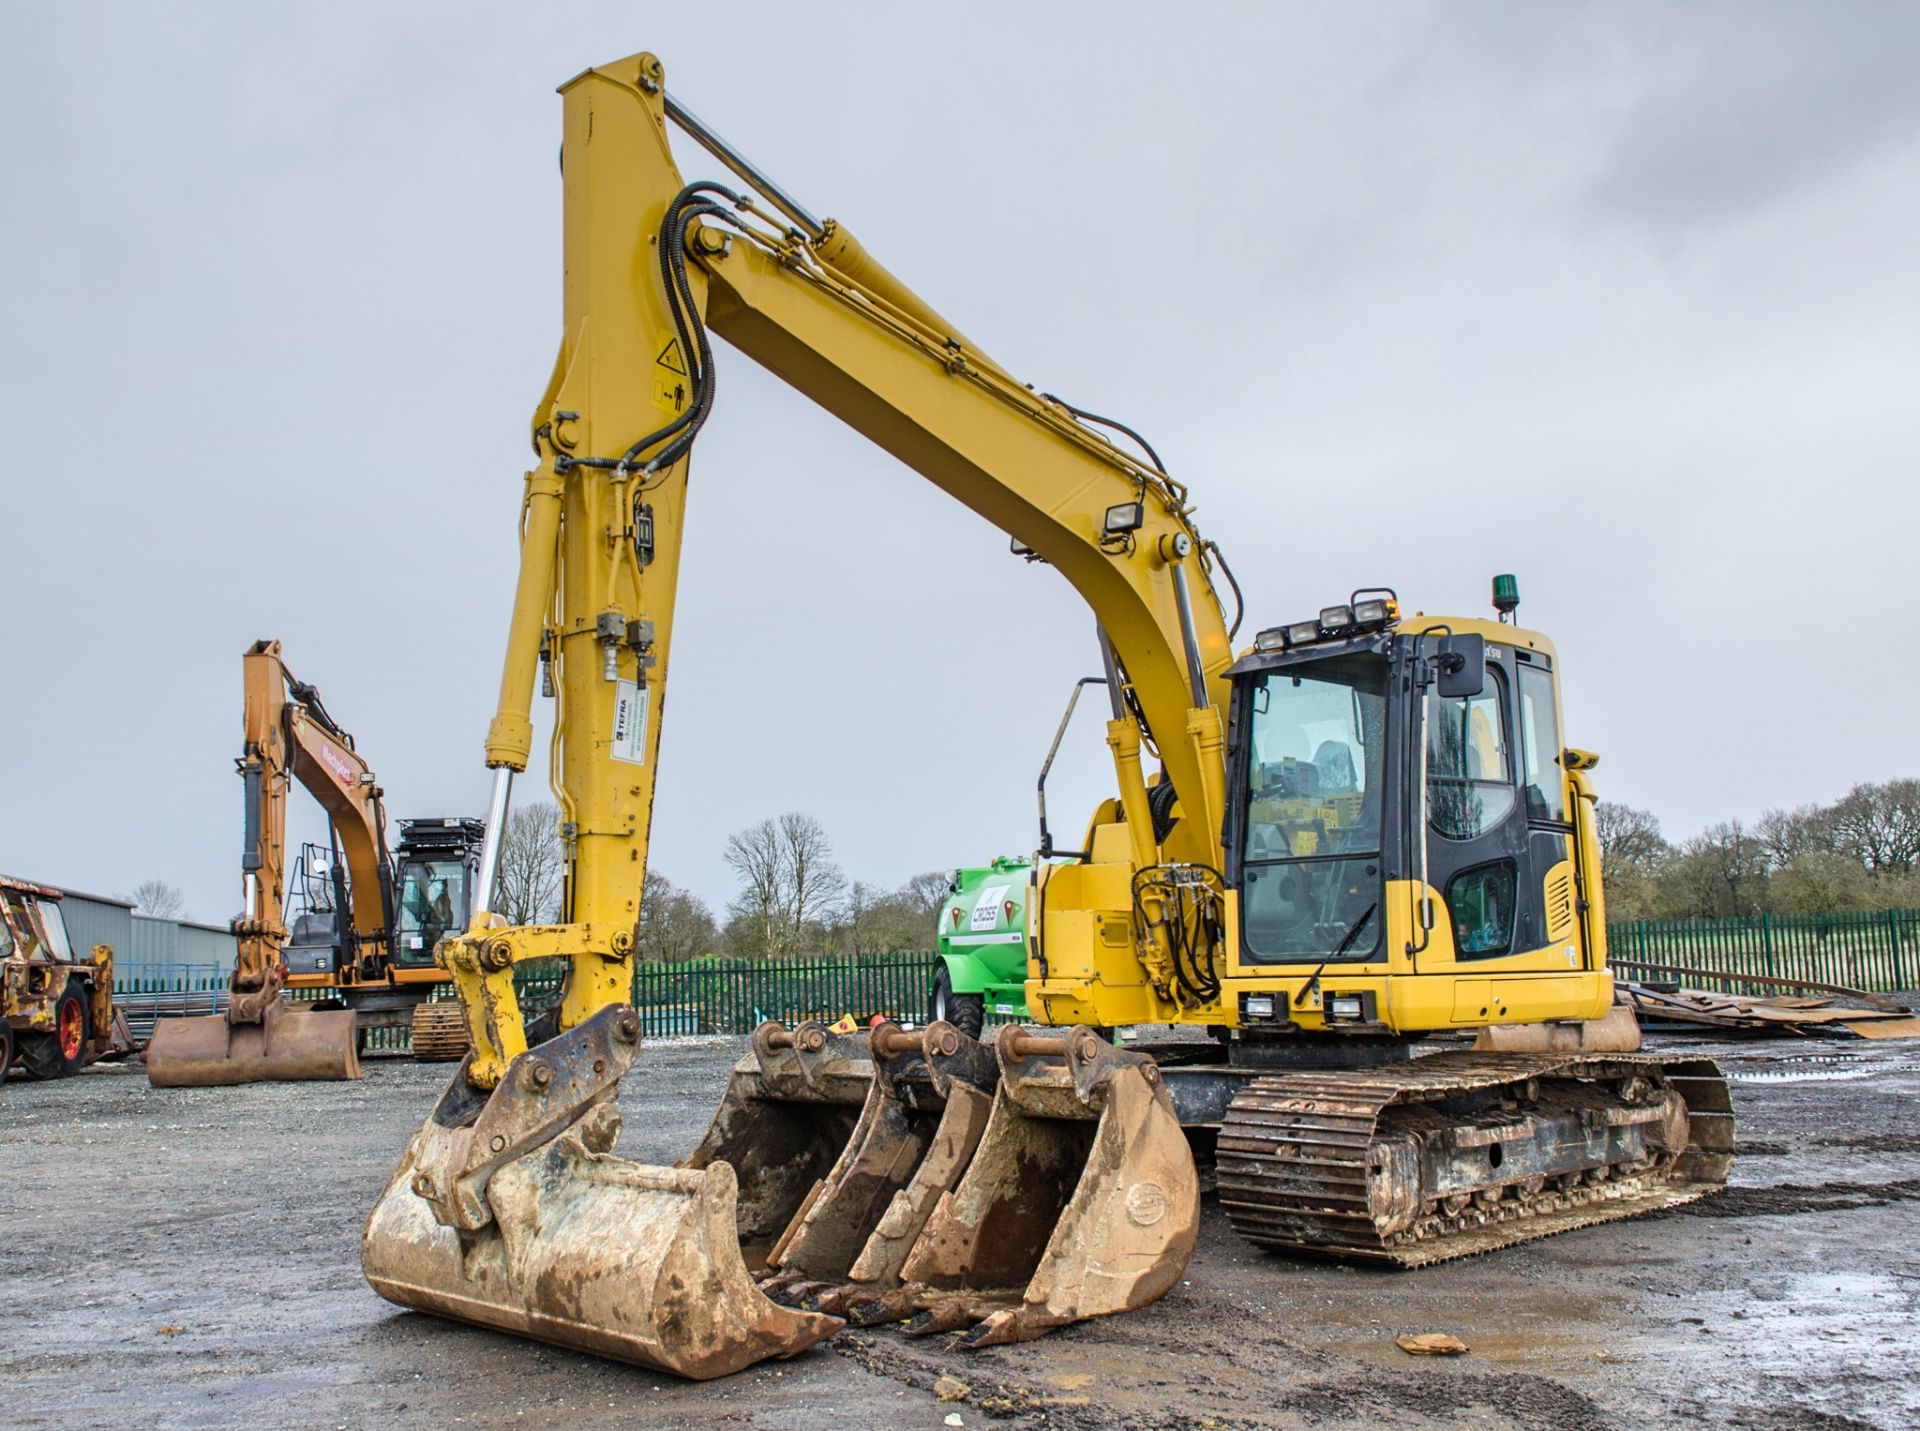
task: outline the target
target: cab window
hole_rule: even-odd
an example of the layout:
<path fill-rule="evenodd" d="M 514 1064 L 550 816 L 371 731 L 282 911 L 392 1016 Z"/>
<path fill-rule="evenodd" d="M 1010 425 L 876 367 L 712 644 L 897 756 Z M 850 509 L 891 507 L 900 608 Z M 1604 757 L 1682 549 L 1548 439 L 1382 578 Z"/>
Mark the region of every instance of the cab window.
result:
<path fill-rule="evenodd" d="M 9 895 L 6 900 L 8 918 L 14 929 L 22 956 L 30 960 L 36 957 L 41 940 L 37 922 L 31 907 L 24 898 L 18 895 Z"/>
<path fill-rule="evenodd" d="M 1451 839 L 1472 839 L 1492 829 L 1506 819 L 1516 804 L 1510 741 L 1507 725 L 1504 677 L 1498 667 L 1490 665 L 1480 695 L 1449 699 L 1430 692 L 1425 709 L 1429 817 L 1434 830 Z"/>
<path fill-rule="evenodd" d="M 55 960 L 66 963 L 73 962 L 71 948 L 60 907 L 56 904 L 40 902 L 36 906 L 52 956 Z"/>
<path fill-rule="evenodd" d="M 444 934 L 461 932 L 467 911 L 467 868 L 462 860 L 415 862 L 406 866 L 399 900 L 401 949 L 406 952 L 429 953 Z"/>
<path fill-rule="evenodd" d="M 1553 677 L 1550 671 L 1523 664 L 1519 670 L 1520 712 L 1523 780 L 1528 819 L 1541 822 L 1563 823 L 1567 820 Z"/>
<path fill-rule="evenodd" d="M 1502 861 L 1461 871 L 1448 883 L 1445 894 L 1446 907 L 1453 921 L 1456 956 L 1461 958 L 1493 956 L 1508 953 L 1512 947 L 1515 918 L 1516 875 L 1512 861 Z"/>

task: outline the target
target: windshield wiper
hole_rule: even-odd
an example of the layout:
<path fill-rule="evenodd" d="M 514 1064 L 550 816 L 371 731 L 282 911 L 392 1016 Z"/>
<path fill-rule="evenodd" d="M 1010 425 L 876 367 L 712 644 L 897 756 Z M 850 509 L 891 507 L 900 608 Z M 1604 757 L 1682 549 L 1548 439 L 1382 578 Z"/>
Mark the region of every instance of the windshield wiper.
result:
<path fill-rule="evenodd" d="M 1378 906 L 1377 900 L 1349 928 L 1339 943 L 1315 970 L 1294 1000 L 1294 1006 L 1298 1007 L 1305 1002 L 1308 994 L 1318 988 L 1320 976 L 1327 964 L 1343 956 L 1351 946 L 1361 931 L 1373 916 Z"/>

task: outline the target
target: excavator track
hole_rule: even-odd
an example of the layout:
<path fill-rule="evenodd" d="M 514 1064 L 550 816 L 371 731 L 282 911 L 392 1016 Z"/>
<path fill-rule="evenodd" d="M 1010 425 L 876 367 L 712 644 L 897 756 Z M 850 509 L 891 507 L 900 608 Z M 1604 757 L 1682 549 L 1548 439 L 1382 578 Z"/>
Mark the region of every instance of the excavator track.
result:
<path fill-rule="evenodd" d="M 1235 1232 L 1259 1245 L 1286 1252 L 1415 1267 L 1688 1202 L 1722 1188 L 1732 1165 L 1733 1118 L 1725 1080 L 1710 1058 L 1461 1052 L 1373 1069 L 1282 1073 L 1258 1077 L 1232 1100 L 1218 1139 L 1217 1188 Z"/>

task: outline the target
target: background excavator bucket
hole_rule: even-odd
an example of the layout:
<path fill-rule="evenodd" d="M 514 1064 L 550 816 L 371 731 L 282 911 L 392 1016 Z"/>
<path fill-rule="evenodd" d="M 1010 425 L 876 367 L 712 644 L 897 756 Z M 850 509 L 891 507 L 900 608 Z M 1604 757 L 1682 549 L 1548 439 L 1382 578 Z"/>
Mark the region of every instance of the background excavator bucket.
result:
<path fill-rule="evenodd" d="M 792 1355 L 840 1329 L 841 1319 L 779 1306 L 762 1294 L 746 1267 L 737 1236 L 735 1172 L 722 1161 L 697 1169 L 642 1165 L 612 1155 L 619 1124 L 615 1093 L 639 1046 L 639 1020 L 633 1009 L 615 1006 L 516 1058 L 491 1097 L 469 1089 L 463 1066 L 407 1151 L 368 1218 L 362 1241 L 363 1270 L 374 1290 L 396 1304 L 698 1379 L 727 1375 L 766 1358 Z"/>
<path fill-rule="evenodd" d="M 999 1082 L 987 1129 L 957 1189 L 942 1196 L 901 1272 L 907 1288 L 870 1306 L 853 1305 L 854 1321 L 870 1322 L 918 1312 L 908 1330 L 923 1333 L 974 1325 L 962 1344 L 977 1347 L 1030 1339 L 1063 1324 L 1145 1306 L 1175 1284 L 1191 1256 L 1198 1228 L 1199 1190 L 1195 1166 L 1173 1107 L 1151 1059 L 1114 1048 L 1086 1027 L 1061 1036 L 1037 1036 L 1009 1026 L 996 1037 Z"/>
<path fill-rule="evenodd" d="M 780 1300 L 838 1314 L 855 1298 L 869 1300 L 900 1285 L 900 1273 L 939 1197 L 957 1184 L 985 1131 L 998 1069 L 990 1050 L 942 1020 L 911 1034 L 888 1021 L 877 1025 L 869 1036 L 873 1073 L 857 1126 L 837 1161 L 809 1194 L 768 1257 L 770 1293 Z"/>
<path fill-rule="evenodd" d="M 359 1079 L 356 1019 L 352 1010 L 302 1011 L 275 994 L 262 1004 L 257 1022 L 235 1021 L 223 1014 L 157 1020 L 144 1055 L 152 1087 L 236 1085 L 258 1081 L 338 1080 Z"/>

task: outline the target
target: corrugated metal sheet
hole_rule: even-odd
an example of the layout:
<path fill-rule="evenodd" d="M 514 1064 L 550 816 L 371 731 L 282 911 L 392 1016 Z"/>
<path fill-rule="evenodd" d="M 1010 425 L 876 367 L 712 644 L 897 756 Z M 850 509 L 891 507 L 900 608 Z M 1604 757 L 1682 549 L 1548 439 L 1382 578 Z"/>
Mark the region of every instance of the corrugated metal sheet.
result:
<path fill-rule="evenodd" d="M 143 964 L 176 964 L 181 962 L 179 944 L 179 927 L 176 921 L 134 914 L 131 924 L 130 961 Z"/>
<path fill-rule="evenodd" d="M 185 923 L 179 925 L 179 960 L 187 964 L 217 964 L 224 968 L 232 968 L 236 958 L 236 942 L 232 932 L 209 925 Z"/>
<path fill-rule="evenodd" d="M 114 949 L 116 956 L 121 956 L 131 948 L 133 938 L 131 905 L 123 901 L 71 891 L 64 891 L 61 907 L 70 942 L 77 954 L 89 950 L 96 944 L 106 944 Z"/>
<path fill-rule="evenodd" d="M 235 961 L 235 940 L 228 930 L 212 925 L 154 918 L 134 913 L 130 901 L 52 886 L 62 890 L 61 908 L 71 944 L 78 955 L 101 943 L 113 948 L 118 966 L 216 965 L 230 971 Z"/>

